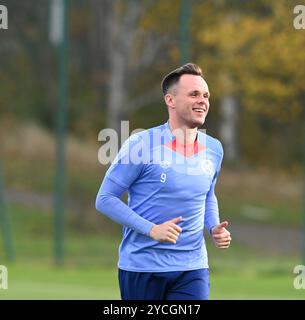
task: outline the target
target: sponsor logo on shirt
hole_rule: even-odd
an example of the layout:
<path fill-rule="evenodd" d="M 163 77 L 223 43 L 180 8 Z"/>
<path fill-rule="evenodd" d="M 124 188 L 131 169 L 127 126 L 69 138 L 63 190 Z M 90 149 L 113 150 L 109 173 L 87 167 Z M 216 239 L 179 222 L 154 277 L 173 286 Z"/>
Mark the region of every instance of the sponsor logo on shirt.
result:
<path fill-rule="evenodd" d="M 160 162 L 160 166 L 164 169 L 166 169 L 170 167 L 171 166 L 171 162 L 167 160 L 164 160 Z"/>
<path fill-rule="evenodd" d="M 202 160 L 201 164 L 201 168 L 203 171 L 203 172 L 212 177 L 213 175 L 213 164 L 211 160 L 205 159 L 203 160 Z"/>

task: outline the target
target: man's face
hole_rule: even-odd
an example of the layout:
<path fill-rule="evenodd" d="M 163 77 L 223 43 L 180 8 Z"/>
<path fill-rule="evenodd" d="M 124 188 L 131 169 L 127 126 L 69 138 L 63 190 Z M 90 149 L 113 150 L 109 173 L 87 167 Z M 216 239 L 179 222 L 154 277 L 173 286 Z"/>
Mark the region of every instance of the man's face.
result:
<path fill-rule="evenodd" d="M 166 102 L 171 112 L 175 112 L 175 117 L 179 124 L 180 125 L 185 125 L 190 128 L 199 127 L 203 125 L 209 109 L 209 99 L 210 95 L 207 83 L 201 76 L 185 74 L 180 77 L 180 78 L 178 83 L 170 89 L 169 93 L 165 97 Z"/>

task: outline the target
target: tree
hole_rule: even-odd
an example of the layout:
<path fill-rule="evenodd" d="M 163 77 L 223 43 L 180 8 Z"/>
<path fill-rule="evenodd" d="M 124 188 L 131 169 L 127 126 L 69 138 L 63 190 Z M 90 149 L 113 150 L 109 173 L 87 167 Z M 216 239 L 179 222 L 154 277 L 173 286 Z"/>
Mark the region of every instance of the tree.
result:
<path fill-rule="evenodd" d="M 134 111 L 140 108 L 159 97 L 159 88 L 151 87 L 134 98 L 132 98 L 132 92 L 137 92 L 137 88 L 134 87 L 135 83 L 133 80 L 155 63 L 158 56 L 164 54 L 164 49 L 167 45 L 168 39 L 166 32 L 158 30 L 158 16 L 152 16 L 151 12 L 165 5 L 163 1 L 145 1 L 135 0 L 125 1 L 118 0 L 114 1 L 104 1 L 103 5 L 107 12 L 105 19 L 105 27 L 100 26 L 100 30 L 105 30 L 106 38 L 102 32 L 99 32 L 100 40 L 107 48 L 107 60 L 109 63 L 108 91 L 107 106 L 106 126 L 114 129 L 120 133 L 120 121 L 126 119 L 129 111 Z M 96 12 L 96 19 L 101 20 L 102 9 Z M 102 5 L 94 0 L 93 1 L 95 9 Z M 140 75 L 136 85 L 139 86 Z M 164 20 L 161 26 L 168 22 Z M 151 18 L 154 22 L 152 25 Z"/>
<path fill-rule="evenodd" d="M 304 35 L 293 28 L 293 8 L 296 2 L 277 1 L 271 2 L 262 0 L 254 3 L 246 2 L 242 4 L 238 2 L 221 1 L 215 2 L 207 1 L 201 5 L 201 11 L 205 11 L 207 16 L 211 15 L 213 19 L 202 21 L 197 33 L 198 44 L 204 49 L 199 59 L 205 67 L 209 81 L 214 89 L 215 100 L 220 103 L 224 100 L 231 101 L 225 97 L 234 95 L 240 102 L 240 116 L 252 114 L 253 125 L 247 127 L 242 123 L 238 123 L 244 133 L 240 135 L 243 144 L 242 148 L 253 155 L 252 151 L 248 149 L 247 145 L 253 149 L 253 143 L 249 139 L 256 140 L 255 150 L 260 150 L 253 159 L 274 159 L 278 153 L 273 151 L 284 144 L 290 148 L 294 145 L 287 140 L 291 135 L 282 135 L 284 128 L 278 124 L 293 124 L 296 131 L 300 124 L 298 120 L 304 104 L 305 68 L 305 57 L 303 53 L 305 42 Z M 272 138 L 266 139 L 265 135 L 258 135 L 251 131 L 255 126 L 259 130 L 271 133 Z M 223 110 L 230 110 L 226 106 Z"/>

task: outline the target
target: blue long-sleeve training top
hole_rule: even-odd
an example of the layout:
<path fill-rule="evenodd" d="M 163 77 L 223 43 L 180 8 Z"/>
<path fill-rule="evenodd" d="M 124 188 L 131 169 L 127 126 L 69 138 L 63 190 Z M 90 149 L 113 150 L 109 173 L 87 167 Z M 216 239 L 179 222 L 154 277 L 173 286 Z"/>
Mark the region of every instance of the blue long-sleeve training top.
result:
<path fill-rule="evenodd" d="M 223 154 L 222 144 L 216 139 L 199 130 L 196 141 L 194 145 L 182 146 L 177 143 L 167 123 L 164 124 L 132 135 L 125 142 L 106 174 L 97 195 L 96 202 L 96 209 L 115 221 L 123 225 L 123 238 L 120 245 L 118 267 L 123 270 L 141 272 L 159 272 L 193 270 L 201 268 L 208 268 L 208 260 L 203 231 L 204 226 L 210 231 L 213 226 L 219 224 L 219 213 L 217 199 L 214 191 L 217 178 L 220 171 Z M 182 228 L 182 232 L 175 244 L 156 241 L 149 237 L 150 230 L 156 224 L 160 224 L 180 216 L 184 219 L 177 224 Z M 120 198 L 124 191 L 128 191 L 128 206 Z"/>

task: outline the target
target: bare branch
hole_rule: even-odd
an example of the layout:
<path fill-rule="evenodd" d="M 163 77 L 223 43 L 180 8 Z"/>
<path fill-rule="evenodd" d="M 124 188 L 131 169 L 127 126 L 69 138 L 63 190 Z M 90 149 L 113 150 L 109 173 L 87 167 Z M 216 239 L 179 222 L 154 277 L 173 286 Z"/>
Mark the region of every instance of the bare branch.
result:
<path fill-rule="evenodd" d="M 138 68 L 145 68 L 149 66 L 155 61 L 158 54 L 162 51 L 169 40 L 169 36 L 167 35 L 162 35 L 156 36 L 155 34 L 151 34 L 147 39 L 141 56 L 140 59 L 137 64 Z"/>
<path fill-rule="evenodd" d="M 126 110 L 127 108 L 128 112 L 133 112 L 151 103 L 159 101 L 159 102 L 163 101 L 161 99 L 161 91 L 160 87 L 156 87 L 151 90 L 139 96 L 138 96 L 132 100 L 126 105 Z"/>

